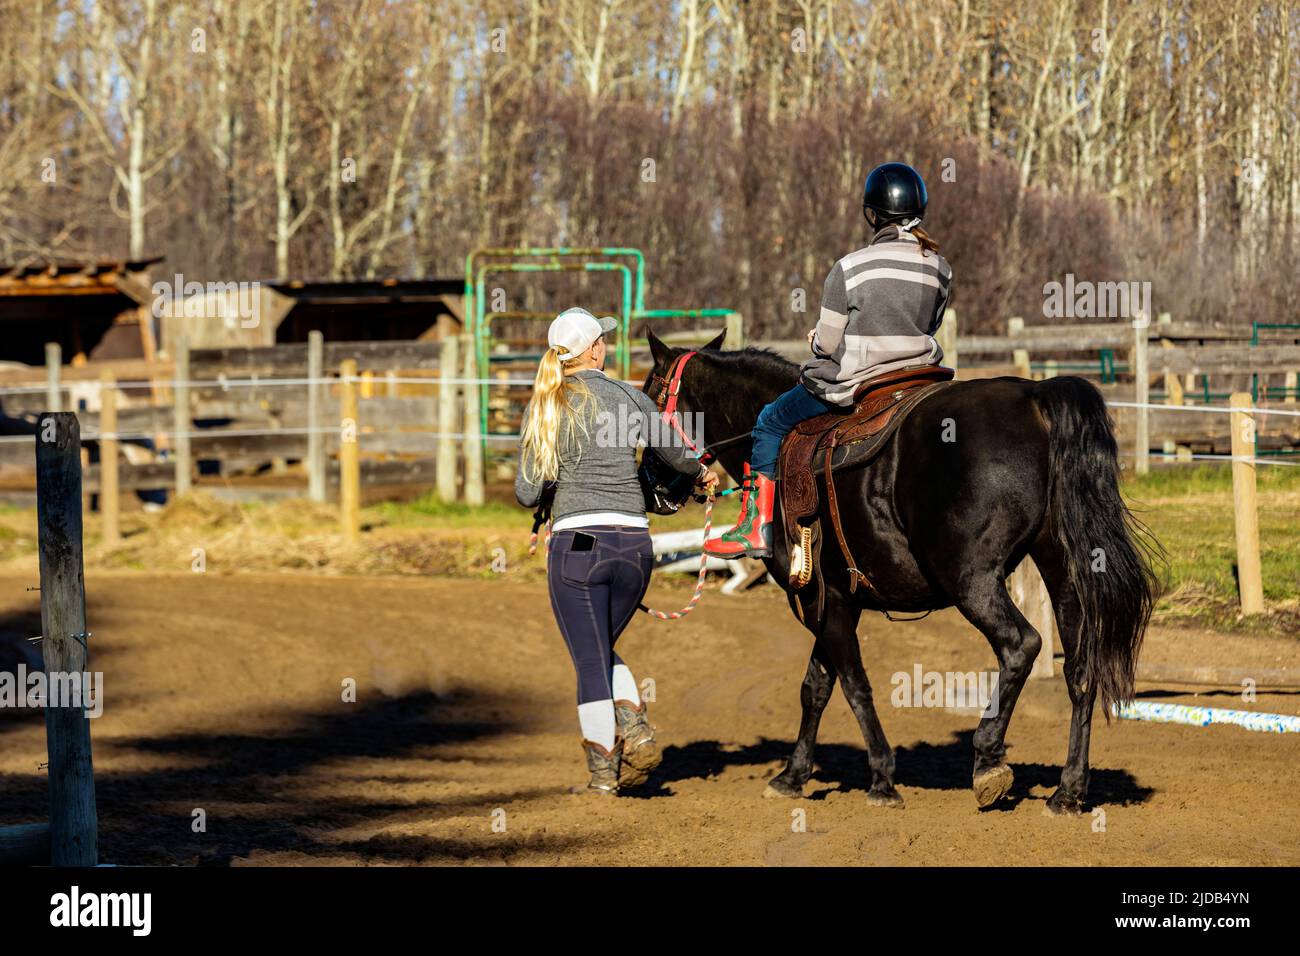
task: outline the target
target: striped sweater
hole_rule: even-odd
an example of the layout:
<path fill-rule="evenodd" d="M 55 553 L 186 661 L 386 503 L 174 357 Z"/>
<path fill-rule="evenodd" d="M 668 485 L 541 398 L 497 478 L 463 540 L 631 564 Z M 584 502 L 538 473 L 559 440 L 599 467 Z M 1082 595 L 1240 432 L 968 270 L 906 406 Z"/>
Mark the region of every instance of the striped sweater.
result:
<path fill-rule="evenodd" d="M 939 365 L 944 354 L 933 336 L 940 324 L 949 299 L 951 270 L 945 259 L 936 253 L 925 253 L 916 238 L 891 224 L 877 233 L 867 247 L 843 257 L 832 269 L 825 282 L 818 324 L 812 345 L 813 357 L 803 365 L 801 379 L 807 389 L 830 403 L 851 405 L 855 390 L 868 379 L 911 365 Z"/>

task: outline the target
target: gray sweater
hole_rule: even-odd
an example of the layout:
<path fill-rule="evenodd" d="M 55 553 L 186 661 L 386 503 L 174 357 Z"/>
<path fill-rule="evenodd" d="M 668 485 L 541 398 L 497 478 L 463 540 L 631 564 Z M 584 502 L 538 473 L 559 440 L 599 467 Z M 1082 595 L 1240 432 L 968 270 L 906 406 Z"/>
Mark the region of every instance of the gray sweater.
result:
<path fill-rule="evenodd" d="M 663 425 L 655 405 L 642 391 L 627 383 L 611 379 L 595 369 L 573 373 L 585 382 L 594 400 L 586 423 L 586 436 L 576 429 L 574 442 L 561 437 L 560 468 L 551 516 L 556 520 L 576 515 L 612 512 L 637 517 L 645 517 L 644 495 L 637 477 L 636 449 L 643 445 L 653 447 L 667 463 L 683 474 L 696 475 L 703 471 L 700 462 L 675 431 Z M 543 483 L 525 481 L 521 450 L 515 485 L 516 498 L 521 505 L 534 508 L 542 499 Z M 532 405 L 523 412 L 526 423 Z"/>
<path fill-rule="evenodd" d="M 936 253 L 924 254 L 916 238 L 891 224 L 876 234 L 868 246 L 839 260 L 826 279 L 813 348 L 813 357 L 802 367 L 802 382 L 812 393 L 834 404 L 850 405 L 855 389 L 867 380 L 887 372 L 913 365 L 940 364 L 944 354 L 933 337 L 940 325 L 948 302 L 952 272 L 946 260 Z"/>

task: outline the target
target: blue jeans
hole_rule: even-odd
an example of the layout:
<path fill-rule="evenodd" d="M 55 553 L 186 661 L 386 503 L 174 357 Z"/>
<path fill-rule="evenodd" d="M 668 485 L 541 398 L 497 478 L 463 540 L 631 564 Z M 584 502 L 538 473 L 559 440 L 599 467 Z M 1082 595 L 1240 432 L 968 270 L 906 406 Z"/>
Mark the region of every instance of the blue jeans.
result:
<path fill-rule="evenodd" d="M 752 433 L 751 469 L 770 478 L 775 477 L 780 447 L 783 438 L 797 425 L 803 421 L 839 407 L 816 396 L 800 383 L 781 395 L 763 408 L 759 415 Z"/>

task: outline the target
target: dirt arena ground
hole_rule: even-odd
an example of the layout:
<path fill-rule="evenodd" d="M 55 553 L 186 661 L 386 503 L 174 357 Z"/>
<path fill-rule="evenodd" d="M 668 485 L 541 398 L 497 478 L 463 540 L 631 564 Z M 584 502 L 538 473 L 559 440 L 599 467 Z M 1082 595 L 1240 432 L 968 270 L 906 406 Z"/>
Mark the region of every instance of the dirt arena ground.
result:
<path fill-rule="evenodd" d="M 866 754 L 855 723 L 838 689 L 823 720 L 816 775 L 800 801 L 762 800 L 765 779 L 780 770 L 798 725 L 798 689 L 810 643 L 774 587 L 731 599 L 712 590 L 685 624 L 637 619 L 619 647 L 640 678 L 654 678 L 657 699 L 650 711 L 668 748 L 649 788 L 616 801 L 569 794 L 584 778 L 573 703 L 573 675 L 540 583 L 509 578 L 436 579 L 270 575 L 92 573 L 87 581 L 93 669 L 105 672 L 105 713 L 92 727 L 103 861 L 122 864 L 313 865 L 500 864 L 1114 864 L 1300 864 L 1300 736 L 1129 722 L 1098 723 L 1093 738 L 1093 798 L 1105 815 L 1060 820 L 1042 813 L 1066 749 L 1068 703 L 1060 680 L 1035 682 L 1023 697 L 1008 735 L 1016 781 L 1008 801 L 981 813 L 970 790 L 972 717 L 941 710 L 890 707 L 890 675 L 919 663 L 927 670 L 968 670 L 992 666 L 985 641 L 952 611 L 910 625 L 863 618 L 864 657 L 897 759 L 902 811 L 868 807 Z M 0 824 L 41 820 L 46 800 L 44 729 L 40 713 L 28 710 L 0 714 Z M 1149 634 L 1145 660 L 1300 669 L 1300 641 L 1156 628 Z M 34 579 L 0 576 L 0 667 L 12 667 L 40 626 Z M 1142 686 L 1149 698 L 1300 713 L 1300 695 L 1265 693 L 1249 706 L 1227 691 L 1189 698 Z M 676 607 L 688 593 L 655 580 L 654 603 Z M 347 678 L 357 681 L 356 703 L 340 701 Z M 206 813 L 206 833 L 191 832 L 196 807 Z"/>

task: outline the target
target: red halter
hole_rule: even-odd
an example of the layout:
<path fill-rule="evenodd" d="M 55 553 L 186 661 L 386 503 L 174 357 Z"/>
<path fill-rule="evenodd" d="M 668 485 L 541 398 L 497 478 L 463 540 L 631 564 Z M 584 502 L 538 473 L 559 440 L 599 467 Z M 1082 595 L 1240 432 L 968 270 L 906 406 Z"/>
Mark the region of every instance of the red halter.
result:
<path fill-rule="evenodd" d="M 656 403 L 662 414 L 663 421 L 673 427 L 689 448 L 699 454 L 699 450 L 681 426 L 677 413 L 677 405 L 684 369 L 689 360 L 698 353 L 690 350 L 678 357 L 671 366 L 668 376 L 659 379 L 665 384 L 656 399 Z"/>

